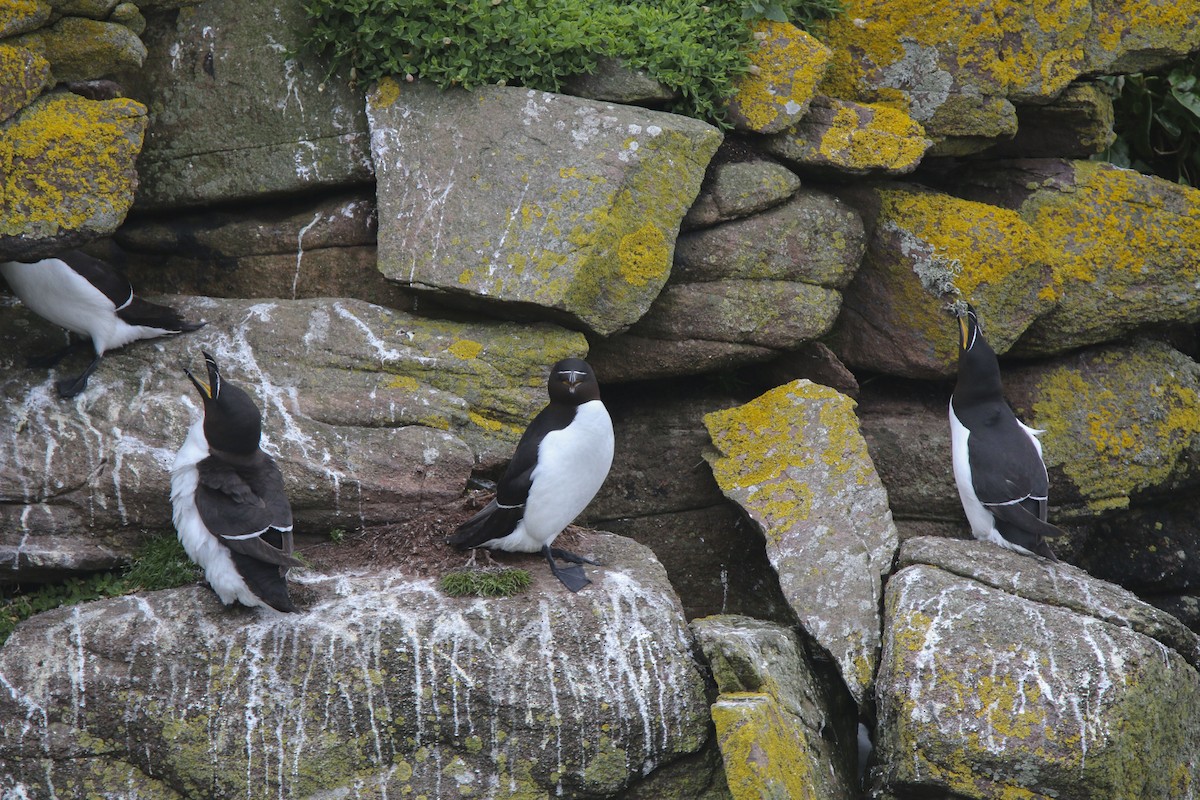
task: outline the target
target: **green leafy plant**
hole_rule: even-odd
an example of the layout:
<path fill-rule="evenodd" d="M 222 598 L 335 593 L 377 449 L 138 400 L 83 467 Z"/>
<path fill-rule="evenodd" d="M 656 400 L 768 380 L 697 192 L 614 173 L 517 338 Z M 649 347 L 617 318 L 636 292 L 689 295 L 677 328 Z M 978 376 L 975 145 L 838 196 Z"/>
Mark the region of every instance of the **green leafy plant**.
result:
<path fill-rule="evenodd" d="M 1116 139 L 1102 157 L 1115 164 L 1194 186 L 1200 181 L 1200 53 L 1162 72 L 1133 74 L 1106 79 L 1115 92 L 1114 107 Z"/>
<path fill-rule="evenodd" d="M 60 583 L 40 586 L 30 591 L 19 592 L 0 600 L 0 645 L 6 640 L 19 622 L 36 614 L 66 605 L 119 596 L 139 591 L 151 591 L 184 585 L 200 579 L 200 570 L 189 559 L 176 538 L 170 535 L 149 537 L 137 550 L 130 564 L 122 570 L 95 574 L 87 577 L 71 577 Z"/>
<path fill-rule="evenodd" d="M 338 527 L 330 530 L 329 535 L 331 541 L 335 544 L 340 544 L 344 542 L 346 535 L 346 529 Z"/>
<path fill-rule="evenodd" d="M 490 567 L 488 568 L 467 568 L 454 570 L 444 575 L 441 581 L 442 591 L 449 596 L 456 597 L 466 596 L 499 597 L 515 595 L 526 590 L 531 583 L 531 577 L 525 569 Z"/>
<path fill-rule="evenodd" d="M 469 88 L 490 84 L 516 84 L 545 91 L 558 91 L 566 77 L 593 71 L 598 56 L 617 57 L 635 69 L 643 69 L 679 94 L 674 111 L 721 123 L 725 99 L 732 93 L 734 80 L 749 69 L 748 49 L 753 38 L 747 20 L 761 19 L 790 20 L 802 26 L 841 11 L 841 0 L 717 0 L 707 5 L 688 0 L 459 0 L 306 0 L 305 8 L 313 25 L 304 46 L 350 69 L 357 78 L 372 81 L 388 75 L 426 79 L 443 88 L 454 86 Z"/>

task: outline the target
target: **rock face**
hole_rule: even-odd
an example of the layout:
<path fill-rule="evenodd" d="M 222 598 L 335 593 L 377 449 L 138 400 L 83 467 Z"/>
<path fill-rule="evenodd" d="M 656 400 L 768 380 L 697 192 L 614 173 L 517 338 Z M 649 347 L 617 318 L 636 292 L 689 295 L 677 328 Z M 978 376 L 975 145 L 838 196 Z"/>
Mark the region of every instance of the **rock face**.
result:
<path fill-rule="evenodd" d="M 852 696 L 860 706 L 868 702 L 879 654 L 879 608 L 883 577 L 889 571 L 898 542 L 885 491 L 874 470 L 849 399 L 826 387 L 800 380 L 772 390 L 744 406 L 706 415 L 705 420 L 717 452 L 706 455 L 721 489 L 747 512 L 766 537 L 768 557 L 779 575 L 781 588 L 807 633 L 833 657 Z"/>
<path fill-rule="evenodd" d="M 953 374 L 958 365 L 958 323 L 947 311 L 947 304 L 964 299 L 977 307 L 990 345 L 1003 355 L 1036 319 L 1052 309 L 1056 295 L 1051 250 L 1016 212 L 904 184 L 886 184 L 875 187 L 854 187 L 839 194 L 862 214 L 869 239 L 863 264 L 844 294 L 843 310 L 830 344 L 847 365 L 893 375 L 929 378 Z"/>
<path fill-rule="evenodd" d="M 694 621 L 691 628 L 710 665 L 720 693 L 712 709 L 718 740 L 726 766 L 727 780 L 734 799 L 787 798 L 791 800 L 849 800 L 858 796 L 853 762 L 854 744 L 853 716 L 819 678 L 794 631 L 779 625 L 745 617 L 719 615 Z"/>
<path fill-rule="evenodd" d="M 756 48 L 750 52 L 751 72 L 737 79 L 734 96 L 729 100 L 727 111 L 730 122 L 740 130 L 763 134 L 778 133 L 804 118 L 831 56 L 830 50 L 810 35 L 790 24 L 762 20 L 755 25 Z"/>
<path fill-rule="evenodd" d="M 62 343 L 48 324 L 8 308 L 3 316 L 3 410 L 0 425 L 0 520 L 0 561 L 9 571 L 0 580 L 20 580 L 24 571 L 95 569 L 120 563 L 143 528 L 170 529 L 168 470 L 190 424 L 199 417 L 198 401 L 180 366 L 198 363 L 201 349 L 212 352 L 230 380 L 246 388 L 264 411 L 264 449 L 279 461 L 300 528 L 312 531 L 408 518 L 430 503 L 459 496 L 474 465 L 493 467 L 507 456 L 528 421 L 545 403 L 545 369 L 558 359 L 587 352 L 583 336 L 552 327 L 488 323 L 463 324 L 424 319 L 354 300 L 252 301 L 169 298 L 188 318 L 207 320 L 207 326 L 194 334 L 136 344 L 106 357 L 86 392 L 70 404 L 56 399 L 50 372 L 15 368 L 26 353 L 52 349 Z M 96 564 L 97 546 L 114 552 L 107 564 Z"/>
<path fill-rule="evenodd" d="M 603 336 L 625 328 L 642 316 L 667 281 L 679 222 L 698 191 L 706 167 L 722 138 L 718 130 L 704 123 L 674 115 L 515 88 L 496 87 L 444 92 L 424 83 L 404 84 L 385 78 L 369 97 L 373 152 L 378 174 L 379 219 L 379 266 L 385 276 L 452 300 L 511 315 L 530 308 Z"/>
<path fill-rule="evenodd" d="M 884 652 L 878 682 L 882 783 L 975 798 L 1010 796 L 1075 798 L 1114 797 L 1192 798 L 1197 781 L 1198 718 L 1179 711 L 1200 705 L 1197 637 L 1171 617 L 1070 566 L 1016 555 L 985 543 L 914 539 L 901 550 L 901 569 L 887 584 Z"/>
<path fill-rule="evenodd" d="M 704 744 L 709 726 L 703 686 L 676 596 L 648 550 L 620 537 L 592 533 L 589 552 L 606 566 L 589 569 L 595 582 L 583 592 L 569 595 L 547 574 L 538 574 L 529 593 L 506 599 L 455 599 L 442 596 L 431 582 L 394 575 L 305 575 L 298 593 L 306 607 L 294 616 L 225 609 L 206 588 L 191 587 L 93 603 L 44 615 L 23 625 L 0 651 L 0 716 L 17 724 L 0 725 L 1 790 L 19 796 L 82 795 L 98 782 L 128 798 L 400 796 L 457 797 L 607 797 Z"/>
<path fill-rule="evenodd" d="M 33 261 L 113 232 L 123 220 L 132 202 L 137 179 L 134 165 L 146 126 L 146 109 L 139 103 L 126 99 L 94 101 L 73 94 L 57 93 L 43 96 L 19 112 L 0 129 L 0 163 L 7 165 L 0 177 L 0 259 Z"/>
<path fill-rule="evenodd" d="M 1042 356 L 1118 338 L 1149 324 L 1200 321 L 1200 299 L 1195 291 L 1200 269 L 1192 255 L 1200 248 L 1200 190 L 1099 162 L 1041 159 L 1006 162 L 957 184 L 956 193 L 1015 210 L 1056 255 L 1054 270 L 1058 303 L 1014 347 L 1015 355 Z"/>
<path fill-rule="evenodd" d="M 150 209 L 205 204 L 368 181 L 372 174 L 368 132 L 361 94 L 351 91 L 344 75 L 334 75 L 323 81 L 328 67 L 293 54 L 301 51 L 301 34 L 306 25 L 303 7 L 293 0 L 282 0 L 251 9 L 237 0 L 209 0 L 205 4 L 151 16 L 144 37 L 149 52 L 143 70 L 127 79 L 132 92 L 149 105 L 152 121 L 139 165 L 142 183 L 137 199 L 138 208 Z"/>

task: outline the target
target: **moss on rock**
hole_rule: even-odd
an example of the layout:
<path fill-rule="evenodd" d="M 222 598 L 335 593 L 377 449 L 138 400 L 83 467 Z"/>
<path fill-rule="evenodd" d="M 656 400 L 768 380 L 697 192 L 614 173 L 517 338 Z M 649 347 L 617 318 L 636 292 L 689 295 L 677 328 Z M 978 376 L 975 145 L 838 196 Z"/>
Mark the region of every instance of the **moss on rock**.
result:
<path fill-rule="evenodd" d="M 123 69 L 135 69 L 141 67 L 147 55 L 146 47 L 132 30 L 121 24 L 73 16 L 63 18 L 50 28 L 37 31 L 19 39 L 23 44 L 38 49 L 48 60 L 58 81 L 77 81 L 101 78 Z"/>
<path fill-rule="evenodd" d="M 720 696 L 711 710 L 719 745 L 724 759 L 727 783 L 734 800 L 761 800 L 765 798 L 784 800 L 818 800 L 817 783 L 814 778 L 805 740 L 791 724 L 772 695 L 761 693 L 731 693 Z"/>
<path fill-rule="evenodd" d="M 38 53 L 27 48 L 8 45 L 0 45 L 0 124 L 28 105 L 52 82 L 49 62 Z"/>
<path fill-rule="evenodd" d="M 739 129 L 757 133 L 776 133 L 801 119 L 807 110 L 831 56 L 830 50 L 810 35 L 790 24 L 764 20 L 755 25 L 755 40 L 758 46 L 750 52 L 751 71 L 736 81 L 735 92 L 727 107 L 729 119 Z"/>

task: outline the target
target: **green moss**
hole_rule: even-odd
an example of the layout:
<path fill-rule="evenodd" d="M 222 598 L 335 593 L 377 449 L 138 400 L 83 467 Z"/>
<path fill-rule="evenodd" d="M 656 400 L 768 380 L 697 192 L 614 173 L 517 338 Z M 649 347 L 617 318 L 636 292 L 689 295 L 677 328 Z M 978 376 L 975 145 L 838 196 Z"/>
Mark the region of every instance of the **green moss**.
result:
<path fill-rule="evenodd" d="M 443 592 L 452 597 L 457 597 L 473 595 L 483 597 L 506 597 L 524 592 L 531 585 L 531 578 L 527 570 L 511 568 L 471 568 L 452 571 L 443 576 L 440 586 Z"/>

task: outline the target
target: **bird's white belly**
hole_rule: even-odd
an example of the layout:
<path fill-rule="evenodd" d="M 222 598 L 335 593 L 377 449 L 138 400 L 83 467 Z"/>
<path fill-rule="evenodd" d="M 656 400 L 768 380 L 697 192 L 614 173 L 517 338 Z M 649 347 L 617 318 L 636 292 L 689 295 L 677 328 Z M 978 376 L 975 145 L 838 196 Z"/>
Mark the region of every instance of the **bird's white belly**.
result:
<path fill-rule="evenodd" d="M 969 430 L 957 419 L 951 403 L 949 411 L 951 435 L 953 472 L 960 499 L 975 538 L 998 543 L 1006 542 L 995 528 L 993 515 L 986 508 L 978 498 L 972 485 L 968 451 Z"/>
<path fill-rule="evenodd" d="M 171 498 L 174 522 L 179 540 L 190 558 L 204 569 L 206 579 L 224 605 L 231 605 L 235 600 L 249 607 L 271 608 L 251 591 L 234 565 L 230 553 L 204 525 L 194 501 L 194 494 L 198 484 L 198 463 L 208 456 L 209 452 L 203 435 L 202 421 L 198 421 L 192 427 L 171 468 Z"/>
<path fill-rule="evenodd" d="M 538 463 L 532 475 L 532 483 L 522 520 L 511 534 L 490 545 L 504 550 L 534 552 L 551 543 L 590 503 L 606 478 L 612 463 L 614 440 L 611 419 L 601 401 L 589 401 L 577 409 L 575 418 L 569 426 L 546 435 L 539 448 Z"/>

